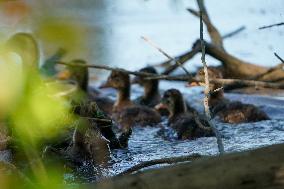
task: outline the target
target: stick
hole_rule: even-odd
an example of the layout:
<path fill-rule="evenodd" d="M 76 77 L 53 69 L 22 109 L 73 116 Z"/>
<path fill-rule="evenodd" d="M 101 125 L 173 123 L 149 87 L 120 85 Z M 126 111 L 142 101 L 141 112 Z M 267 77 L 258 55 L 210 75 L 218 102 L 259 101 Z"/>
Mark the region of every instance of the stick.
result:
<path fill-rule="evenodd" d="M 164 51 L 159 47 L 156 45 L 151 41 L 147 38 L 143 36 L 141 38 L 147 42 L 152 46 L 155 48 L 165 56 L 171 61 L 174 61 L 175 63 L 176 64 L 182 68 L 187 75 L 191 75 L 187 69 L 182 65 L 183 64 L 178 61 L 180 60 L 177 60 L 172 57 Z"/>
<path fill-rule="evenodd" d="M 236 29 L 236 30 L 226 34 L 221 37 L 224 39 L 226 39 L 236 35 L 246 29 L 246 27 L 244 26 L 242 26 Z"/>
<path fill-rule="evenodd" d="M 219 153 L 222 155 L 224 152 L 224 148 L 222 139 L 219 132 L 211 120 L 211 116 L 209 106 L 209 99 L 210 91 L 209 84 L 209 79 L 207 65 L 205 59 L 205 47 L 203 37 L 203 24 L 202 19 L 203 13 L 201 8 L 200 11 L 200 37 L 202 52 L 201 60 L 204 68 L 205 78 L 205 83 L 206 85 L 204 91 L 205 95 L 204 100 L 204 106 L 206 115 L 210 126 L 215 134 L 217 141 Z M 204 3 L 203 2 L 203 0 L 197 0 L 198 4 Z"/>
<path fill-rule="evenodd" d="M 83 67 L 92 68 L 105 70 L 112 71 L 118 71 L 123 72 L 129 74 L 145 77 L 157 76 L 158 75 L 144 72 L 134 71 L 130 71 L 125 69 L 119 68 L 115 68 L 108 66 L 99 65 L 91 64 L 80 64 L 68 63 L 60 61 L 56 63 L 68 66 L 81 67 Z"/>
<path fill-rule="evenodd" d="M 274 54 L 283 64 L 284 62 L 284 61 L 278 54 L 274 52 Z"/>
<path fill-rule="evenodd" d="M 68 66 L 74 66 L 91 68 L 107 70 L 112 71 L 121 71 L 125 73 L 134 75 L 138 76 L 147 77 L 144 79 L 149 80 L 164 80 L 173 81 L 198 82 L 202 82 L 202 80 L 199 80 L 195 78 L 189 78 L 187 75 L 183 76 L 175 76 L 163 75 L 147 73 L 145 72 L 129 71 L 125 69 L 119 68 L 114 68 L 106 66 L 95 65 L 85 64 L 76 64 L 70 63 L 58 62 L 58 64 L 60 64 Z M 280 89 L 284 89 L 284 84 L 273 83 L 267 82 L 250 80 L 232 79 L 210 79 L 209 81 L 215 84 L 228 85 L 252 86 L 267 88 Z"/>
<path fill-rule="evenodd" d="M 270 25 L 260 27 L 259 30 L 265 29 L 277 26 L 281 26 L 284 25 L 284 22 L 280 22 L 282 23 L 278 23 Z"/>
<path fill-rule="evenodd" d="M 134 172 L 142 169 L 147 167 L 159 164 L 172 164 L 182 162 L 191 161 L 199 159 L 204 157 L 198 154 L 193 154 L 188 156 L 175 157 L 159 159 L 147 161 L 143 162 L 132 167 L 118 174 L 117 176 L 121 176 L 133 173 Z"/>
<path fill-rule="evenodd" d="M 197 2 L 200 12 L 204 13 L 203 14 L 202 17 L 202 21 L 206 24 L 208 33 L 213 44 L 219 48 L 223 50 L 224 50 L 223 41 L 223 40 L 219 31 L 218 30 L 211 21 L 206 9 L 206 8 L 204 4 L 204 0 L 198 0 Z M 200 18 L 200 13 L 194 10 L 190 9 L 187 10 L 195 16 L 199 18 Z"/>

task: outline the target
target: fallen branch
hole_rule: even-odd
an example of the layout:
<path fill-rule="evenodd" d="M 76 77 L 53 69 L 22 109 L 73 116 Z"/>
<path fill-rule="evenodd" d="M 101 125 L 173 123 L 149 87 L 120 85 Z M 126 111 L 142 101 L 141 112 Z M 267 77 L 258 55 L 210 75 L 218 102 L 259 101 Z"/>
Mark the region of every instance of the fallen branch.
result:
<path fill-rule="evenodd" d="M 282 23 L 278 23 L 270 25 L 260 27 L 259 30 L 265 29 L 277 26 L 281 26 L 284 25 L 284 22 L 280 22 Z"/>
<path fill-rule="evenodd" d="M 99 69 L 111 71 L 118 71 L 129 74 L 145 77 L 157 76 L 158 75 L 154 74 L 144 72 L 134 71 L 130 71 L 125 69 L 119 68 L 115 68 L 108 66 L 99 65 L 91 64 L 80 64 L 68 63 L 60 61 L 61 62 L 56 62 L 59 64 L 69 66 L 79 67 L 83 67 Z"/>
<path fill-rule="evenodd" d="M 213 44 L 217 47 L 223 50 L 224 50 L 223 41 L 223 40 L 220 33 L 217 28 L 213 25 L 207 12 L 206 8 L 204 4 L 204 0 L 199 0 L 201 1 L 197 1 L 197 2 L 200 12 L 194 11 L 196 10 L 190 9 L 188 9 L 188 11 L 197 17 L 200 18 L 200 13 L 201 11 L 203 15 L 202 16 L 202 21 L 206 24 L 208 33 Z"/>
<path fill-rule="evenodd" d="M 147 161 L 143 162 L 132 167 L 118 174 L 117 176 L 121 176 L 131 174 L 144 168 L 159 164 L 173 164 L 182 162 L 186 162 L 196 160 L 201 158 L 204 157 L 198 154 L 193 154 L 188 156 L 175 157 L 159 159 Z"/>
<path fill-rule="evenodd" d="M 91 68 L 107 70 L 111 71 L 115 70 L 117 71 L 121 71 L 128 74 L 145 77 L 146 80 L 162 80 L 175 81 L 196 82 L 202 82 L 202 80 L 199 80 L 195 78 L 188 77 L 187 75 L 183 76 L 175 76 L 163 75 L 147 73 L 146 72 L 130 71 L 125 69 L 119 68 L 114 68 L 107 66 L 96 65 L 86 64 L 77 64 L 69 63 L 59 62 L 59 64 L 70 66 L 86 67 Z M 267 82 L 250 80 L 234 79 L 210 79 L 209 81 L 215 84 L 228 85 L 250 86 L 278 89 L 284 89 L 284 84 L 273 83 Z"/>
<path fill-rule="evenodd" d="M 210 89 L 209 85 L 210 85 L 208 73 L 207 64 L 205 58 L 205 47 L 203 39 L 203 21 L 202 23 L 203 12 L 204 10 L 200 8 L 200 38 L 202 53 L 201 60 L 203 65 L 205 76 L 205 86 L 206 84 L 204 91 L 205 96 L 204 97 L 204 107 L 207 119 L 210 126 L 215 134 L 217 141 L 219 153 L 222 155 L 224 153 L 224 149 L 223 142 L 221 136 L 219 132 L 211 120 L 211 115 L 209 105 L 209 101 Z M 203 4 L 203 0 L 197 0 L 198 3 L 201 8 Z"/>
<path fill-rule="evenodd" d="M 189 60 L 193 58 L 196 54 L 200 52 L 201 49 L 200 46 L 195 46 L 197 47 L 193 47 L 190 51 L 180 55 L 176 57 L 174 57 L 174 59 L 179 61 L 181 65 L 185 63 Z M 178 66 L 179 65 L 173 64 L 172 66 L 171 62 L 173 61 L 169 60 L 159 64 L 160 65 L 171 65 L 167 67 L 169 68 L 164 69 L 166 70 L 161 73 L 164 75 L 168 75 L 174 71 Z M 224 35 L 224 36 L 221 38 L 226 39 L 235 35 L 239 33 L 245 29 L 245 27 L 243 26 L 229 33 Z"/>

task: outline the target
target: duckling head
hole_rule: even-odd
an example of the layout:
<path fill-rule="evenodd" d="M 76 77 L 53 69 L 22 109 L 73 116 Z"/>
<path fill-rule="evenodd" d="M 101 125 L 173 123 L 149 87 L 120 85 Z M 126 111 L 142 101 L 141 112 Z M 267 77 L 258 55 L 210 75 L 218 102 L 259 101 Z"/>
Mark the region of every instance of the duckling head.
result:
<path fill-rule="evenodd" d="M 158 83 L 158 80 L 145 80 L 144 77 L 140 76 L 136 76 L 132 81 L 132 84 L 139 84 L 140 86 L 144 86 L 144 87 L 148 85 L 153 85 L 154 83 Z M 155 68 L 151 66 L 147 67 L 146 67 L 139 70 L 139 72 L 149 73 L 156 74 L 157 74 L 157 72 Z"/>
<path fill-rule="evenodd" d="M 170 89 L 166 91 L 165 91 L 162 98 L 161 103 L 156 106 L 155 108 L 159 110 L 159 109 L 164 108 L 166 108 L 170 113 L 170 117 L 171 117 L 177 114 L 181 113 L 185 113 L 186 111 L 186 107 L 185 103 L 183 99 L 183 97 L 180 91 L 176 89 Z"/>
<path fill-rule="evenodd" d="M 123 90 L 129 88 L 130 88 L 130 78 L 128 74 L 120 71 L 112 71 L 107 80 L 105 84 L 104 84 L 99 88 L 113 88 L 119 90 Z"/>
<path fill-rule="evenodd" d="M 57 77 L 60 79 L 65 80 L 72 80 L 76 82 L 82 90 L 87 91 L 88 85 L 88 74 L 89 76 L 88 68 L 83 66 L 75 66 L 78 65 L 86 65 L 86 61 L 78 59 L 74 60 L 73 60 L 69 63 L 72 65 L 68 65 L 67 68 L 59 73 L 58 73 Z"/>

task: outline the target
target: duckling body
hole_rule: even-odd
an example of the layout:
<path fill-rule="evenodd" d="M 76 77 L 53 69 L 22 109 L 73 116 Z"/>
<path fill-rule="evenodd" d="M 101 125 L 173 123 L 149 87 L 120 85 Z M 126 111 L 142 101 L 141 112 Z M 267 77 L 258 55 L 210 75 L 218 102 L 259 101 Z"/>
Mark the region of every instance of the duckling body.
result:
<path fill-rule="evenodd" d="M 187 106 L 184 101 L 182 95 L 178 90 L 174 89 L 170 89 L 165 92 L 162 98 L 162 102 L 155 108 L 165 107 L 169 110 L 170 114 L 169 119 L 169 126 L 174 129 L 177 133 L 178 137 L 178 139 L 193 139 L 201 137 L 207 137 L 214 136 L 214 134 L 207 121 L 204 117 L 200 115 L 192 108 L 189 110 L 187 110 Z"/>
<path fill-rule="evenodd" d="M 158 112 L 148 107 L 140 105 L 135 105 L 130 99 L 130 92 L 131 88 L 130 83 L 130 79 L 129 75 L 119 71 L 114 71 L 109 75 L 107 82 L 101 87 L 110 87 L 116 89 L 118 92 L 117 99 L 113 107 L 112 116 L 123 128 L 130 128 L 134 125 L 146 126 L 149 125 L 154 125 L 160 122 L 161 118 Z"/>
<path fill-rule="evenodd" d="M 224 97 L 224 93 L 222 89 L 210 95 L 209 100 L 209 106 L 213 117 L 218 117 L 222 122 L 231 123 L 239 123 L 252 122 L 256 122 L 264 120 L 268 120 L 270 119 L 268 115 L 263 111 L 254 105 L 250 104 L 245 104 L 241 102 L 237 101 L 231 101 L 228 99 Z M 217 70 L 213 68 L 209 68 L 208 70 L 209 78 L 223 78 L 222 74 Z M 210 84 L 210 90 L 213 91 L 223 86 L 217 84 Z M 197 76 L 197 77 L 202 78 L 204 78 L 204 74 L 203 70 L 200 70 Z"/>

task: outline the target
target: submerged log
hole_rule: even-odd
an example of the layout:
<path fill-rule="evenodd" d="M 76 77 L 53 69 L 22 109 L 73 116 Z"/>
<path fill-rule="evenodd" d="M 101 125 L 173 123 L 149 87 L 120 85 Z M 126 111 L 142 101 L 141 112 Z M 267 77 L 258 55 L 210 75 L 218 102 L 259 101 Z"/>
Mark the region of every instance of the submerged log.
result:
<path fill-rule="evenodd" d="M 228 154 L 221 156 L 197 160 L 191 163 L 186 163 L 169 167 L 153 170 L 149 170 L 142 173 L 120 177 L 118 177 L 100 182 L 95 187 L 105 189 L 106 188 L 111 189 L 128 188 L 132 189 L 141 188 L 169 189 L 176 188 L 208 188 L 212 189 L 229 188 L 233 189 L 252 188 L 256 188 L 260 189 L 265 188 L 284 188 L 284 144 L 280 144 L 249 151 L 237 153 Z M 86 188 L 94 188 L 94 186 L 92 185 Z"/>

